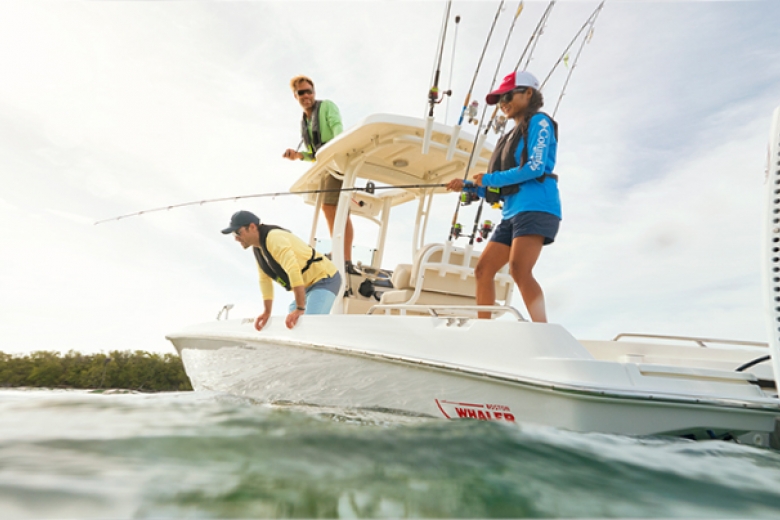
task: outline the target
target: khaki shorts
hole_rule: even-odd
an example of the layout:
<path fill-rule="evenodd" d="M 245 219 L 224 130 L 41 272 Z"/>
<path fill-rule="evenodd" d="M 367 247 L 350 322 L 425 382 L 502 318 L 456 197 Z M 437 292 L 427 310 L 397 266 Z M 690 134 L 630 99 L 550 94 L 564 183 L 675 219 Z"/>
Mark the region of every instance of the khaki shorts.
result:
<path fill-rule="evenodd" d="M 336 178 L 330 174 L 326 174 L 322 182 L 321 189 L 326 190 L 340 190 L 343 184 L 342 180 Z M 326 205 L 336 206 L 340 195 L 339 191 L 324 192 L 323 204 Z"/>

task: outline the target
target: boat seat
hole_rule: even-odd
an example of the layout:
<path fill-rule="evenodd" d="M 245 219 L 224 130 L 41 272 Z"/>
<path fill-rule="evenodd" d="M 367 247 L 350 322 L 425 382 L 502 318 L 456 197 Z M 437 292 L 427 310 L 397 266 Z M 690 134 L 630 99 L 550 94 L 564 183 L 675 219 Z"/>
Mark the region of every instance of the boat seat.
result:
<path fill-rule="evenodd" d="M 474 275 L 474 270 L 481 252 L 449 245 L 436 243 L 428 244 L 419 250 L 415 257 L 413 264 L 399 264 L 394 271 L 392 279 L 394 290 L 384 292 L 381 298 L 380 304 L 437 305 L 476 305 L 476 281 Z M 508 272 L 507 265 L 496 276 L 496 301 L 509 305 L 514 282 Z"/>

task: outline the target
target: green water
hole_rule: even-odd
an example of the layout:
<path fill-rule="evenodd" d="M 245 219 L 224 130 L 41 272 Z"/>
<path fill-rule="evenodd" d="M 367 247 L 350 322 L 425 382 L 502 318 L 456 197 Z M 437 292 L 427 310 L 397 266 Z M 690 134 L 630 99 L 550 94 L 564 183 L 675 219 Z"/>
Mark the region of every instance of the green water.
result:
<path fill-rule="evenodd" d="M 579 434 L 547 428 L 473 421 L 428 420 L 383 414 L 293 406 L 278 407 L 220 394 L 196 393 L 105 395 L 76 391 L 0 390 L 0 518 L 244 518 L 267 517 L 383 518 L 412 517 L 539 517 L 686 517 L 780 517 L 780 452 L 718 441 L 700 442 L 662 438 L 637 438 L 598 434 Z"/>

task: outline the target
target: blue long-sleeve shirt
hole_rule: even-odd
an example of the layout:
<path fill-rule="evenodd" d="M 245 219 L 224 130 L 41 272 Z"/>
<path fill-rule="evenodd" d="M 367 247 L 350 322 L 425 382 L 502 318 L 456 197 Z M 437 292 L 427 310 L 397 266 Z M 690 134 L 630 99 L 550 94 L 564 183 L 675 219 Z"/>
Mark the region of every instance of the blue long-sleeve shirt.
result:
<path fill-rule="evenodd" d="M 552 173 L 555 166 L 557 153 L 557 142 L 552 121 L 546 114 L 538 113 L 530 119 L 528 131 L 528 162 L 522 166 L 486 174 L 482 177 L 482 187 L 475 190 L 480 197 L 485 197 L 485 187 L 502 187 L 520 183 L 520 192 L 504 197 L 502 215 L 504 219 L 510 218 L 521 212 L 536 211 L 550 213 L 562 218 L 559 190 L 555 179 L 546 176 L 541 183 L 537 179 L 546 173 Z M 524 138 L 521 138 L 514 153 L 517 164 L 522 163 L 522 152 L 525 145 Z M 471 185 L 468 191 L 474 191 L 475 186 Z"/>

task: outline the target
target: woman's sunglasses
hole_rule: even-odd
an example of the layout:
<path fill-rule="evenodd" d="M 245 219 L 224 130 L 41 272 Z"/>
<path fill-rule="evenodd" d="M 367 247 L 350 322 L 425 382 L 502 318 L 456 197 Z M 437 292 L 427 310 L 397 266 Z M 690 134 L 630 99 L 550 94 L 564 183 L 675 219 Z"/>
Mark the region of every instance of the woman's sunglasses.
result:
<path fill-rule="evenodd" d="M 499 103 L 507 103 L 511 102 L 513 98 L 516 93 L 523 93 L 528 89 L 524 87 L 519 87 L 512 90 L 501 95 L 499 99 Z"/>

